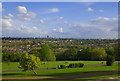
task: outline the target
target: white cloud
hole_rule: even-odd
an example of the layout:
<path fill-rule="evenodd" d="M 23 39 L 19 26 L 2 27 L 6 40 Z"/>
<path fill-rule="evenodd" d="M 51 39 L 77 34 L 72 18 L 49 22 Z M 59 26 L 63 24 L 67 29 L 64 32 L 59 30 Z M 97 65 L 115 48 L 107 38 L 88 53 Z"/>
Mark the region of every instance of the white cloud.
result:
<path fill-rule="evenodd" d="M 88 11 L 95 11 L 91 8 L 88 8 Z"/>
<path fill-rule="evenodd" d="M 54 13 L 59 12 L 59 9 L 57 8 L 51 8 L 53 9 L 49 9 L 48 12 L 50 13 Z"/>
<path fill-rule="evenodd" d="M 49 9 L 42 11 L 43 14 L 54 13 L 56 13 L 60 11 L 58 8 L 53 8 Z"/>
<path fill-rule="evenodd" d="M 53 30 L 53 32 L 62 33 L 63 33 L 63 28 L 62 27 L 58 29 L 55 28 L 51 30 Z"/>
<path fill-rule="evenodd" d="M 62 16 L 60 17 L 55 18 L 58 20 L 62 20 L 64 18 Z"/>
<path fill-rule="evenodd" d="M 16 16 L 21 20 L 29 21 L 37 16 L 36 15 L 34 12 L 29 12 L 25 14 L 17 14 Z"/>
<path fill-rule="evenodd" d="M 2 3 L 0 3 L 0 12 L 2 12 Z"/>
<path fill-rule="evenodd" d="M 34 27 L 30 27 L 23 25 L 22 25 L 18 28 L 16 28 L 17 31 L 21 33 L 23 33 L 27 35 L 27 34 L 30 35 L 28 34 L 35 36 L 40 36 L 42 34 L 47 34 L 47 32 L 42 31 L 39 29 L 37 28 L 39 27 L 33 26 Z"/>
<path fill-rule="evenodd" d="M 118 34 L 118 19 L 116 18 L 100 17 L 93 19 L 86 23 L 78 22 L 72 23 L 74 24 L 69 25 L 69 23 L 65 23 L 69 26 L 67 27 L 70 27 L 67 31 L 71 33 L 70 35 L 72 36 L 73 34 L 73 38 L 75 36 L 79 38 L 117 38 Z"/>
<path fill-rule="evenodd" d="M 88 2 L 90 1 L 82 3 L 87 6 L 93 5 L 95 2 Z"/>
<path fill-rule="evenodd" d="M 10 19 L 2 19 L 2 28 L 9 30 L 13 30 L 14 28 L 12 24 L 12 21 L 14 20 Z"/>
<path fill-rule="evenodd" d="M 33 33 L 38 32 L 38 28 L 34 26 L 33 27 L 29 27 L 22 25 L 18 28 L 16 29 L 23 33 Z"/>
<path fill-rule="evenodd" d="M 12 26 L 11 21 L 10 21 L 7 19 L 2 19 L 2 23 L 3 27 L 11 27 Z"/>
<path fill-rule="evenodd" d="M 63 33 L 61 32 L 63 32 L 63 28 L 61 28 L 63 27 L 59 28 L 59 32 Z"/>
<path fill-rule="evenodd" d="M 26 14 L 27 12 L 27 10 L 25 6 L 19 6 L 18 5 L 17 10 L 19 13 L 23 13 Z"/>
<path fill-rule="evenodd" d="M 52 30 L 55 32 L 58 30 L 55 28 Z"/>
<path fill-rule="evenodd" d="M 99 12 L 104 12 L 104 10 L 99 10 Z"/>
<path fill-rule="evenodd" d="M 14 17 L 10 12 L 7 16 L 3 16 L 8 19 L 9 19 L 13 17 Z"/>
<path fill-rule="evenodd" d="M 32 12 L 27 12 L 27 10 L 25 6 L 18 6 L 17 9 L 17 11 L 20 13 L 16 15 L 20 20 L 30 21 L 32 19 L 36 17 L 36 13 Z"/>
<path fill-rule="evenodd" d="M 44 19 L 43 21 L 41 18 L 40 23 L 44 24 Z"/>

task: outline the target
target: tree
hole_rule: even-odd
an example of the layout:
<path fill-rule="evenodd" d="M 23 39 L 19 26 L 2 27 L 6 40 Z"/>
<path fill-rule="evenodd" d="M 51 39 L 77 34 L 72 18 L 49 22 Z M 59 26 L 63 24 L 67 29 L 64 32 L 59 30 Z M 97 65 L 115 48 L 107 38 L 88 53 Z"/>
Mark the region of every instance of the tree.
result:
<path fill-rule="evenodd" d="M 77 56 L 78 60 L 91 60 L 91 54 L 92 50 L 91 47 L 86 47 L 88 48 L 83 48 L 80 52 L 79 50 Z"/>
<path fill-rule="evenodd" d="M 56 59 L 55 55 L 54 55 L 48 45 L 45 44 L 41 46 L 40 55 L 41 60 L 44 61 L 55 61 Z"/>
<path fill-rule="evenodd" d="M 111 55 L 107 55 L 106 62 L 107 67 L 108 66 L 112 66 L 113 62 L 114 64 L 115 58 L 115 57 Z"/>
<path fill-rule="evenodd" d="M 115 54 L 116 60 L 120 60 L 120 44 L 118 44 L 120 43 L 116 44 L 114 48 L 114 52 Z"/>
<path fill-rule="evenodd" d="M 105 48 L 96 47 L 98 48 L 94 48 L 91 54 L 91 59 L 94 60 L 105 60 L 107 55 L 104 49 Z"/>
<path fill-rule="evenodd" d="M 77 60 L 77 49 L 75 48 L 70 48 L 64 52 L 63 56 L 64 60 Z"/>
<path fill-rule="evenodd" d="M 86 55 L 85 60 L 91 60 L 91 54 L 92 50 L 91 47 L 88 47 L 86 48 L 85 57 Z"/>
<path fill-rule="evenodd" d="M 8 65 L 9 66 L 10 65 L 11 57 L 11 53 L 6 51 L 2 51 L 2 61 L 6 62 Z"/>
<path fill-rule="evenodd" d="M 105 49 L 107 54 L 115 57 L 115 52 L 113 47 L 109 47 L 111 48 L 107 48 Z"/>
<path fill-rule="evenodd" d="M 37 72 L 36 74 L 35 69 L 40 67 L 40 62 L 41 64 L 40 59 L 40 58 L 33 55 L 28 55 L 28 53 L 26 53 L 21 59 L 19 62 L 19 66 L 18 67 L 22 69 L 24 70 L 22 71 L 27 71 L 28 70 L 33 71 L 36 76 L 37 74 Z"/>

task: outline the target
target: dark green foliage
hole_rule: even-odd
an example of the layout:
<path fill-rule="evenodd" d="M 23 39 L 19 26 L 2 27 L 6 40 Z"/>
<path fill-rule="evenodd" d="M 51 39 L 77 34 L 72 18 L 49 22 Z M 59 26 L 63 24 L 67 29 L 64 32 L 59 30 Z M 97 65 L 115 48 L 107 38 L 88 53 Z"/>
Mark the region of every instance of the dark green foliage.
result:
<path fill-rule="evenodd" d="M 107 54 L 113 56 L 115 56 L 115 52 L 113 47 L 109 47 L 111 48 L 107 48 L 105 49 Z"/>
<path fill-rule="evenodd" d="M 60 65 L 60 69 L 65 69 L 67 67 L 64 65 Z"/>
<path fill-rule="evenodd" d="M 20 60 L 21 56 L 23 53 L 21 53 L 17 52 L 17 53 L 5 51 L 2 50 L 2 61 L 8 62 L 12 61 L 10 62 L 18 62 Z"/>
<path fill-rule="evenodd" d="M 38 57 L 41 58 L 41 61 L 55 61 L 56 59 L 55 55 L 53 53 L 49 47 L 49 46 L 45 44 L 41 46 L 41 49 L 34 49 L 29 52 L 31 54 L 33 54 Z"/>
<path fill-rule="evenodd" d="M 79 60 L 91 60 L 91 54 L 92 50 L 91 47 L 86 47 L 88 48 L 84 48 L 80 51 L 78 51 L 77 58 Z"/>
<path fill-rule="evenodd" d="M 59 53 L 58 52 L 57 59 L 60 60 L 65 60 L 72 61 L 77 60 L 77 49 L 75 48 L 70 48 L 66 50 Z"/>
<path fill-rule="evenodd" d="M 106 62 L 107 67 L 108 66 L 112 66 L 112 64 L 113 64 L 115 60 L 114 56 L 110 55 L 107 55 Z"/>
<path fill-rule="evenodd" d="M 119 60 L 120 62 L 120 43 L 116 44 L 114 47 L 114 51 L 116 60 Z"/>
<path fill-rule="evenodd" d="M 73 63 L 69 64 L 70 69 L 71 68 L 75 68 L 82 67 L 85 65 L 82 63 Z"/>

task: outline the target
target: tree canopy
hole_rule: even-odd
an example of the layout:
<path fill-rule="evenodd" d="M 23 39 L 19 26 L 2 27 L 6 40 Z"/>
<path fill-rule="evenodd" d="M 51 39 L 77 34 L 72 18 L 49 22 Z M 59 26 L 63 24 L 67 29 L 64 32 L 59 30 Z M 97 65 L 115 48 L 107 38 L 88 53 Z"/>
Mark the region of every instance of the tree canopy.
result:
<path fill-rule="evenodd" d="M 18 67 L 22 69 L 24 70 L 22 71 L 27 71 L 28 70 L 33 71 L 36 75 L 37 73 L 35 71 L 35 69 L 40 67 L 41 64 L 40 59 L 40 58 L 33 55 L 29 55 L 27 52 L 21 59 L 19 62 L 19 66 Z"/>

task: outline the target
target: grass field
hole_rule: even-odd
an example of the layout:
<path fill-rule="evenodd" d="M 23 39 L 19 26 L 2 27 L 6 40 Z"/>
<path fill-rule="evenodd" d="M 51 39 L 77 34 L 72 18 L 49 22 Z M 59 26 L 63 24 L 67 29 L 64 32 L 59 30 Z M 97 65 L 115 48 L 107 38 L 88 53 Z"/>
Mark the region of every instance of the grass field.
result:
<path fill-rule="evenodd" d="M 115 65 L 111 66 L 93 66 L 80 68 L 76 68 L 62 69 L 55 69 L 43 70 L 39 70 L 35 71 L 39 74 L 37 76 L 61 76 L 70 75 L 74 75 L 83 74 L 87 72 L 88 73 L 94 73 L 108 71 L 117 71 L 118 69 L 118 65 Z M 28 71 L 24 72 L 15 72 L 3 73 L 3 77 L 29 77 L 27 76 L 31 77 L 35 77 L 36 75 L 33 74 L 35 73 Z"/>
<path fill-rule="evenodd" d="M 48 65 L 48 68 L 55 68 L 59 65 L 63 64 L 64 65 L 69 65 L 71 63 L 84 63 L 86 65 L 92 65 L 101 64 L 101 62 L 104 62 L 104 64 L 107 62 L 104 61 L 56 61 L 52 62 L 41 62 L 41 68 L 47 68 Z M 16 70 L 20 70 L 17 66 L 19 65 L 18 62 L 11 62 L 9 66 L 8 65 L 7 63 L 3 62 L 2 65 L 2 71 L 9 71 Z M 114 62 L 117 63 L 117 61 Z M 67 63 L 66 64 L 66 62 L 67 62 Z M 46 64 L 43 64 L 44 63 Z"/>

